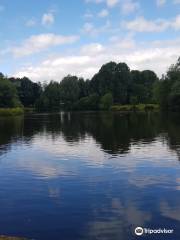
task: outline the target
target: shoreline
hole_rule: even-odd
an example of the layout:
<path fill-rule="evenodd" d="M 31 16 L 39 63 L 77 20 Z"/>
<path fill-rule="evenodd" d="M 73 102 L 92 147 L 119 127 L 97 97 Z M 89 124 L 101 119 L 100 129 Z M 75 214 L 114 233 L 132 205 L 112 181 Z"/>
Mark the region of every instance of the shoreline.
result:
<path fill-rule="evenodd" d="M 128 104 L 130 105 L 112 105 L 110 109 L 105 111 L 103 110 L 97 110 L 94 112 L 139 112 L 156 111 L 160 111 L 160 108 L 158 104 L 140 104 L 134 105 Z M 17 107 L 19 108 L 0 108 L 0 117 L 16 116 L 20 116 L 25 114 L 26 113 L 50 113 L 69 112 L 69 111 L 76 112 L 91 112 L 91 110 L 72 110 L 74 109 L 64 110 L 62 109 L 58 111 L 48 111 L 46 112 L 36 111 L 36 109 L 32 108 L 23 108 Z M 95 111 L 93 110 L 92 110 L 93 112 Z"/>
<path fill-rule="evenodd" d="M 15 116 L 19 116 L 24 114 L 24 109 L 19 107 L 15 108 L 0 108 L 0 117 Z"/>

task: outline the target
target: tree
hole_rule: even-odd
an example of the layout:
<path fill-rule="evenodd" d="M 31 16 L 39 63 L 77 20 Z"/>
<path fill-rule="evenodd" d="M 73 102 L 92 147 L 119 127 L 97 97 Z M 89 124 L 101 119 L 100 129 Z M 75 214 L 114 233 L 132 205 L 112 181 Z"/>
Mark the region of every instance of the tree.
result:
<path fill-rule="evenodd" d="M 36 83 L 34 83 L 29 79 L 25 77 L 23 78 L 9 78 L 10 81 L 16 86 L 18 95 L 21 102 L 24 106 L 25 107 L 33 107 L 36 101 L 40 96 L 42 91 L 41 85 Z"/>
<path fill-rule="evenodd" d="M 166 75 L 166 79 L 169 79 L 172 83 L 172 84 L 177 81 L 180 81 L 180 59 L 179 57 L 176 63 L 177 64 L 172 64 L 169 68 Z"/>
<path fill-rule="evenodd" d="M 176 64 L 171 65 L 168 70 L 166 74 L 161 80 L 157 85 L 157 87 L 156 91 L 160 105 L 162 109 L 177 111 L 180 111 L 180 58 L 179 58 Z"/>
<path fill-rule="evenodd" d="M 3 73 L 0 72 L 0 79 L 3 79 L 4 77 Z"/>
<path fill-rule="evenodd" d="M 14 85 L 7 79 L 3 76 L 3 78 L 1 74 L 0 79 L 0 107 L 4 108 L 8 108 L 20 106 L 20 103 L 17 95 L 17 91 Z"/>
<path fill-rule="evenodd" d="M 113 94 L 114 102 L 117 103 L 121 104 L 125 104 L 130 102 L 130 92 L 131 76 L 129 67 L 124 63 L 121 63 L 117 64 L 114 72 L 113 81 Z"/>
<path fill-rule="evenodd" d="M 63 79 L 60 84 L 61 92 L 61 99 L 64 104 L 70 107 L 73 103 L 79 99 L 80 90 L 78 82 L 78 78 L 75 76 L 71 76 L 69 75 Z"/>
<path fill-rule="evenodd" d="M 111 93 L 109 93 L 105 94 L 102 98 L 101 96 L 100 103 L 100 109 L 105 110 L 109 110 L 110 108 L 113 104 L 113 97 Z"/>
<path fill-rule="evenodd" d="M 51 108 L 50 107 L 49 99 L 44 95 L 46 94 L 42 94 L 39 99 L 38 98 L 35 104 L 35 107 L 37 111 L 41 112 L 44 111 L 49 111 L 54 109 L 49 109 Z M 52 107 L 54 108 L 54 106 Z"/>
<path fill-rule="evenodd" d="M 145 86 L 146 90 L 146 103 L 151 103 L 153 96 L 153 90 L 154 84 L 158 81 L 158 77 L 157 76 L 154 72 L 149 70 L 144 70 L 146 71 L 142 71 L 141 73 L 143 81 L 143 85 Z"/>
<path fill-rule="evenodd" d="M 73 108 L 76 110 L 98 110 L 99 108 L 99 97 L 98 95 L 94 93 L 95 94 L 92 94 L 87 97 L 82 98 L 79 100 L 74 104 L 73 103 Z"/>
<path fill-rule="evenodd" d="M 132 78 L 132 82 L 130 87 L 131 91 L 131 99 L 134 98 L 138 99 L 137 100 L 137 103 L 150 103 L 154 101 L 154 86 L 158 80 L 157 76 L 156 75 L 153 71 L 147 70 L 141 72 L 141 71 L 136 70 L 132 70 L 131 73 Z"/>
<path fill-rule="evenodd" d="M 158 102 L 163 109 L 179 110 L 180 101 L 179 98 L 180 93 L 179 89 L 180 77 L 180 57 L 176 64 L 171 65 L 166 74 L 160 81 L 157 76 L 153 71 L 149 70 L 140 71 L 136 70 L 131 71 L 127 64 L 122 62 L 118 63 L 112 62 L 105 64 L 100 68 L 99 72 L 94 75 L 91 80 L 83 80 L 85 79 L 69 75 L 62 79 L 60 83 L 52 81 L 48 84 L 43 85 L 34 83 L 29 79 L 25 77 L 21 79 L 19 78 L 9 78 L 7 83 L 7 78 L 0 72 L 1 86 L 1 106 L 9 106 L 16 105 L 18 101 L 17 93 L 20 100 L 25 107 L 32 107 L 35 105 L 38 110 L 45 111 L 65 109 L 66 110 L 72 110 L 76 109 L 81 110 L 88 110 L 109 109 L 112 104 L 125 104 L 154 103 Z M 3 93 L 6 92 L 7 96 Z"/>
<path fill-rule="evenodd" d="M 86 81 L 82 78 L 81 77 L 78 81 L 79 91 L 79 98 L 81 98 L 85 97 L 89 95 L 89 80 L 86 80 Z"/>
<path fill-rule="evenodd" d="M 174 111 L 180 111 L 180 81 L 175 81 L 175 82 L 172 87 L 171 90 L 168 100 L 168 104 L 170 109 Z"/>
<path fill-rule="evenodd" d="M 100 96 L 102 96 L 109 92 L 111 92 L 113 89 L 113 77 L 115 73 L 115 71 L 117 64 L 114 62 L 110 62 L 102 66 L 98 73 L 94 75 L 94 76 L 90 82 L 90 89 L 91 93 L 95 93 L 99 95 Z"/>
<path fill-rule="evenodd" d="M 56 82 L 52 81 L 46 86 L 46 87 L 43 94 L 41 98 L 42 98 L 43 103 L 46 107 L 46 109 L 51 110 L 58 110 L 60 109 L 61 99 L 61 91 L 60 84 Z"/>
<path fill-rule="evenodd" d="M 130 90 L 131 76 L 129 67 L 124 63 L 121 63 L 117 64 L 114 62 L 109 62 L 101 67 L 100 71 L 96 74 L 95 74 L 90 83 L 90 91 L 97 94 L 102 97 L 103 96 L 107 93 L 112 92 L 114 100 L 115 104 L 116 103 L 124 104 L 129 102 L 130 98 Z"/>
<path fill-rule="evenodd" d="M 159 102 L 161 106 L 161 108 L 165 109 L 169 109 L 175 111 L 179 111 L 180 109 L 180 58 L 179 58 L 176 64 L 171 65 L 168 70 L 166 74 L 161 80 L 159 84 L 158 94 L 159 98 Z"/>

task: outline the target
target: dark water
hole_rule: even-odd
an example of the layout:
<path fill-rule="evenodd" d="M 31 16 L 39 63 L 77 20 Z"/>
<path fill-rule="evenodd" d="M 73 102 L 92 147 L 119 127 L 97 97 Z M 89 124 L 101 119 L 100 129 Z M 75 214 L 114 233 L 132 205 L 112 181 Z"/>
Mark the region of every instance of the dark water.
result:
<path fill-rule="evenodd" d="M 180 240 L 180 116 L 172 115 L 161 115 L 157 113 L 124 115 L 107 113 L 67 113 L 56 115 L 32 115 L 24 117 L 0 118 L 0 234 L 7 235 L 24 236 L 30 239 L 45 240 L 120 240 L 143 239 L 167 239 Z M 165 228 L 174 229 L 174 234 L 164 235 L 156 234 L 136 237 L 133 229 L 138 226 L 149 228 Z"/>

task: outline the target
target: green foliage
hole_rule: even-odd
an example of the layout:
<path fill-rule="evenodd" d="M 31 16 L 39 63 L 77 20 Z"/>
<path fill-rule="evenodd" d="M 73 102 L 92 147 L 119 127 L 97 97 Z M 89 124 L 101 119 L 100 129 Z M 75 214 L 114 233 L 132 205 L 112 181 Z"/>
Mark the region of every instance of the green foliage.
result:
<path fill-rule="evenodd" d="M 124 63 L 122 63 L 116 64 L 115 62 L 111 62 L 102 66 L 102 67 L 98 73 L 93 77 L 90 83 L 90 90 L 95 93 L 102 97 L 103 96 L 108 93 L 111 92 L 113 93 L 113 98 L 115 103 L 121 103 L 121 104 L 125 103 L 129 101 L 129 89 L 131 81 L 131 76 L 129 67 Z"/>
<path fill-rule="evenodd" d="M 113 105 L 111 108 L 112 111 L 122 111 L 120 112 L 128 111 L 132 111 L 133 110 L 133 106 L 131 105 Z"/>
<path fill-rule="evenodd" d="M 1 108 L 16 107 L 21 106 L 17 95 L 17 91 L 15 87 L 8 79 L 1 75 L 0 80 L 0 106 Z"/>
<path fill-rule="evenodd" d="M 43 93 L 40 97 L 36 102 L 35 106 L 38 111 L 53 111 L 58 110 L 60 109 L 61 101 L 61 91 L 60 84 L 56 82 L 51 81 L 45 88 Z"/>
<path fill-rule="evenodd" d="M 134 71 L 131 71 L 132 80 L 131 89 L 131 102 L 133 97 L 137 98 L 136 99 L 136 103 L 150 103 L 155 101 L 154 94 L 154 86 L 158 81 L 158 79 L 156 75 L 153 71 L 147 70 L 141 72 L 136 70 L 132 70 Z"/>
<path fill-rule="evenodd" d="M 78 81 L 79 91 L 79 97 L 80 99 L 89 95 L 89 80 L 86 81 L 82 78 L 81 77 Z"/>
<path fill-rule="evenodd" d="M 62 79 L 60 83 L 52 81 L 43 85 L 35 83 L 25 77 L 21 79 L 17 78 L 10 78 L 8 79 L 0 72 L 0 107 L 6 108 L 20 106 L 21 102 L 25 108 L 32 108 L 35 106 L 36 110 L 41 111 L 47 111 L 72 110 L 123 110 L 127 111 L 132 110 L 152 110 L 157 109 L 154 104 L 159 104 L 163 110 L 164 109 L 176 111 L 180 111 L 180 59 L 178 59 L 177 64 L 171 65 L 165 76 L 160 81 L 153 71 L 147 70 L 142 71 L 134 70 L 131 71 L 126 63 L 120 63 L 110 62 L 103 65 L 97 74 L 95 74 L 92 80 L 83 80 L 85 79 L 69 75 Z"/>
<path fill-rule="evenodd" d="M 117 64 L 114 62 L 110 62 L 102 66 L 98 73 L 96 74 L 95 75 L 90 82 L 90 91 L 99 95 L 100 96 L 102 96 L 109 92 L 111 92 L 113 89 L 113 79 L 116 67 Z"/>
<path fill-rule="evenodd" d="M 17 90 L 17 94 L 18 94 L 20 100 L 24 107 L 33 107 L 36 101 L 40 96 L 42 91 L 41 86 L 40 84 L 34 83 L 30 80 L 27 78 L 25 77 L 21 79 L 17 78 L 18 79 L 12 78 L 9 79 L 15 86 Z"/>
<path fill-rule="evenodd" d="M 48 84 L 46 88 L 45 89 L 44 94 L 45 98 L 43 99 L 45 99 L 45 103 L 46 103 L 49 109 L 59 109 L 60 105 L 61 97 L 61 93 L 60 84 L 56 82 L 51 81 L 49 85 Z"/>
<path fill-rule="evenodd" d="M 112 92 L 113 98 L 115 104 L 128 104 L 132 102 L 132 101 L 136 99 L 136 103 L 148 103 L 153 101 L 153 86 L 158 80 L 157 76 L 153 71 L 147 70 L 141 72 L 139 71 L 130 71 L 129 67 L 124 63 L 115 64 L 113 61 L 102 66 L 99 72 L 94 76 L 90 82 L 90 91 L 95 93 L 102 97 L 108 92 Z"/>
<path fill-rule="evenodd" d="M 129 111 L 127 112 L 134 111 L 158 111 L 159 109 L 159 105 L 157 104 L 138 104 L 136 105 L 113 105 L 111 108 L 112 111 L 120 111 L 124 112 Z"/>
<path fill-rule="evenodd" d="M 168 109 L 169 101 L 169 96 L 171 89 L 171 82 L 169 80 L 165 79 L 165 80 L 160 81 L 158 87 L 158 91 L 157 98 L 158 96 L 158 101 L 160 105 L 163 110 L 167 110 Z"/>
<path fill-rule="evenodd" d="M 28 240 L 28 239 L 16 237 L 0 236 L 0 240 Z"/>
<path fill-rule="evenodd" d="M 0 108 L 0 114 L 1 118 L 3 116 L 15 116 L 22 115 L 24 113 L 23 108 Z"/>
<path fill-rule="evenodd" d="M 130 104 L 134 105 L 138 104 L 138 97 L 136 96 L 131 96 L 130 100 Z"/>
<path fill-rule="evenodd" d="M 78 82 L 78 78 L 75 76 L 71 76 L 69 75 L 63 79 L 60 84 L 61 90 L 61 98 L 63 103 L 70 106 L 72 104 L 79 99 L 80 91 L 79 85 Z"/>
<path fill-rule="evenodd" d="M 129 103 L 130 99 L 130 92 L 131 76 L 129 67 L 124 63 L 119 63 L 118 65 L 117 63 L 116 70 L 114 75 L 113 84 L 113 94 L 114 102 L 116 103 L 125 104 Z"/>
<path fill-rule="evenodd" d="M 102 98 L 101 96 L 100 103 L 100 109 L 103 110 L 109 110 L 110 108 L 113 104 L 113 97 L 111 93 L 109 93 L 105 94 Z"/>
<path fill-rule="evenodd" d="M 162 78 L 158 85 L 157 96 L 158 94 L 158 100 L 160 104 L 162 109 L 176 111 L 180 111 L 180 58 L 179 58 L 176 64 L 170 66 L 169 70 L 167 72 L 166 76 Z"/>
<path fill-rule="evenodd" d="M 176 111 L 180 111 L 180 82 L 178 79 L 173 85 L 171 89 L 171 91 L 168 99 L 168 103 L 171 110 Z"/>
<path fill-rule="evenodd" d="M 0 79 L 2 79 L 6 76 L 2 75 L 4 74 L 0 72 Z"/>
<path fill-rule="evenodd" d="M 46 111 L 50 111 L 50 107 L 49 100 L 45 95 L 46 94 L 42 94 L 42 96 L 40 96 L 40 98 L 36 101 L 35 105 L 35 109 L 40 112 Z"/>
<path fill-rule="evenodd" d="M 76 102 L 73 106 L 73 109 L 78 110 L 98 110 L 99 108 L 99 96 L 96 94 L 92 94 L 87 97 L 82 98 Z"/>

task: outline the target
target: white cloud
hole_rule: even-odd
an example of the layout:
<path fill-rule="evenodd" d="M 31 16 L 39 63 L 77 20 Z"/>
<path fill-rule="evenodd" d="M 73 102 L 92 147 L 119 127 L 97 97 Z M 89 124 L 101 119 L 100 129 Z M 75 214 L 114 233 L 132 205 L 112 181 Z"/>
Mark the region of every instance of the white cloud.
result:
<path fill-rule="evenodd" d="M 82 31 L 89 34 L 94 34 L 96 32 L 95 28 L 93 24 L 89 22 L 86 22 L 83 27 Z"/>
<path fill-rule="evenodd" d="M 93 23 L 89 22 L 86 22 L 83 27 L 82 30 L 82 32 L 91 36 L 92 37 L 98 36 L 101 33 L 108 31 L 110 29 L 110 25 L 111 25 L 109 21 L 105 21 L 107 22 L 103 25 L 99 27 L 95 27 Z"/>
<path fill-rule="evenodd" d="M 177 15 L 175 18 L 167 20 L 164 19 L 148 20 L 143 17 L 138 17 L 131 21 L 123 21 L 121 25 L 128 30 L 138 32 L 160 32 L 164 31 L 168 29 L 172 29 L 177 31 L 180 30 L 180 15 Z"/>
<path fill-rule="evenodd" d="M 107 3 L 105 4 L 109 7 L 112 7 L 116 6 L 119 1 L 120 0 L 85 0 L 86 3 L 92 3 L 90 2 L 98 4 L 103 3 Z"/>
<path fill-rule="evenodd" d="M 47 13 L 43 14 L 41 22 L 42 22 L 42 25 L 47 26 L 49 26 L 53 24 L 55 19 L 54 20 L 54 16 L 52 12 Z"/>
<path fill-rule="evenodd" d="M 82 47 L 81 52 L 83 54 L 87 54 L 89 56 L 96 56 L 98 54 L 102 53 L 104 50 L 104 48 L 102 44 L 98 43 L 93 43 L 86 45 Z"/>
<path fill-rule="evenodd" d="M 160 32 L 166 30 L 169 26 L 169 25 L 168 21 L 159 19 L 160 20 L 156 20 L 152 21 L 151 20 L 147 20 L 143 17 L 138 17 L 133 20 L 128 22 L 125 22 L 125 20 L 122 24 L 125 28 L 132 31 L 141 32 Z"/>
<path fill-rule="evenodd" d="M 95 16 L 89 11 L 87 11 L 84 15 L 83 17 L 86 18 L 93 18 Z"/>
<path fill-rule="evenodd" d="M 180 30 L 180 15 L 176 16 L 176 17 L 172 23 L 172 27 L 177 31 Z"/>
<path fill-rule="evenodd" d="M 166 0 L 156 0 L 157 6 L 160 7 L 166 4 Z"/>
<path fill-rule="evenodd" d="M 115 46 L 115 53 L 118 48 L 120 52 L 121 50 L 121 54 L 124 51 L 132 49 L 135 49 L 136 45 L 132 34 L 128 34 L 127 36 L 123 38 L 119 38 L 118 36 L 114 36 L 110 38 L 110 41 L 113 46 Z"/>
<path fill-rule="evenodd" d="M 122 10 L 123 15 L 124 14 L 128 14 L 132 13 L 136 11 L 140 8 L 140 6 L 139 2 L 135 2 L 131 0 L 126 0 L 128 1 L 124 1 L 122 4 L 122 8 L 121 6 Z"/>
<path fill-rule="evenodd" d="M 168 67 L 177 60 L 180 50 L 180 39 L 176 39 L 175 41 L 162 41 L 149 43 L 148 46 L 138 42 L 137 44 L 131 37 L 127 37 L 123 39 L 113 38 L 113 45 L 111 41 L 108 45 L 103 45 L 99 43 L 95 43 L 88 45 L 84 46 L 76 52 L 78 53 L 69 55 L 67 54 L 61 55 L 54 57 L 48 57 L 42 62 L 41 62 L 36 66 L 25 67 L 16 72 L 15 76 L 21 77 L 26 76 L 35 81 L 42 81 L 46 80 L 49 81 L 53 79 L 58 81 L 68 74 L 74 74 L 78 76 L 82 76 L 86 78 L 91 78 L 99 69 L 104 63 L 111 61 L 121 62 L 125 62 L 133 69 L 137 69 L 142 70 L 147 69 L 154 70 L 160 77 L 162 73 L 165 73 Z"/>
<path fill-rule="evenodd" d="M 45 50 L 51 47 L 64 44 L 70 44 L 75 42 L 78 40 L 78 36 L 67 36 L 57 35 L 49 33 L 50 34 L 46 34 L 34 35 L 24 41 L 21 46 L 15 47 L 12 48 L 11 51 L 15 57 L 21 57 L 30 55 L 36 53 L 41 52 L 39 51 Z"/>
<path fill-rule="evenodd" d="M 26 22 L 26 26 L 28 27 L 32 27 L 36 25 L 36 20 L 32 18 L 33 19 L 31 19 Z"/>
<path fill-rule="evenodd" d="M 112 7 L 114 7 L 116 5 L 118 5 L 116 4 L 120 1 L 118 0 L 106 0 L 107 6 Z"/>
<path fill-rule="evenodd" d="M 106 9 L 102 9 L 98 14 L 99 17 L 103 18 L 108 16 L 109 15 L 109 11 Z"/>

